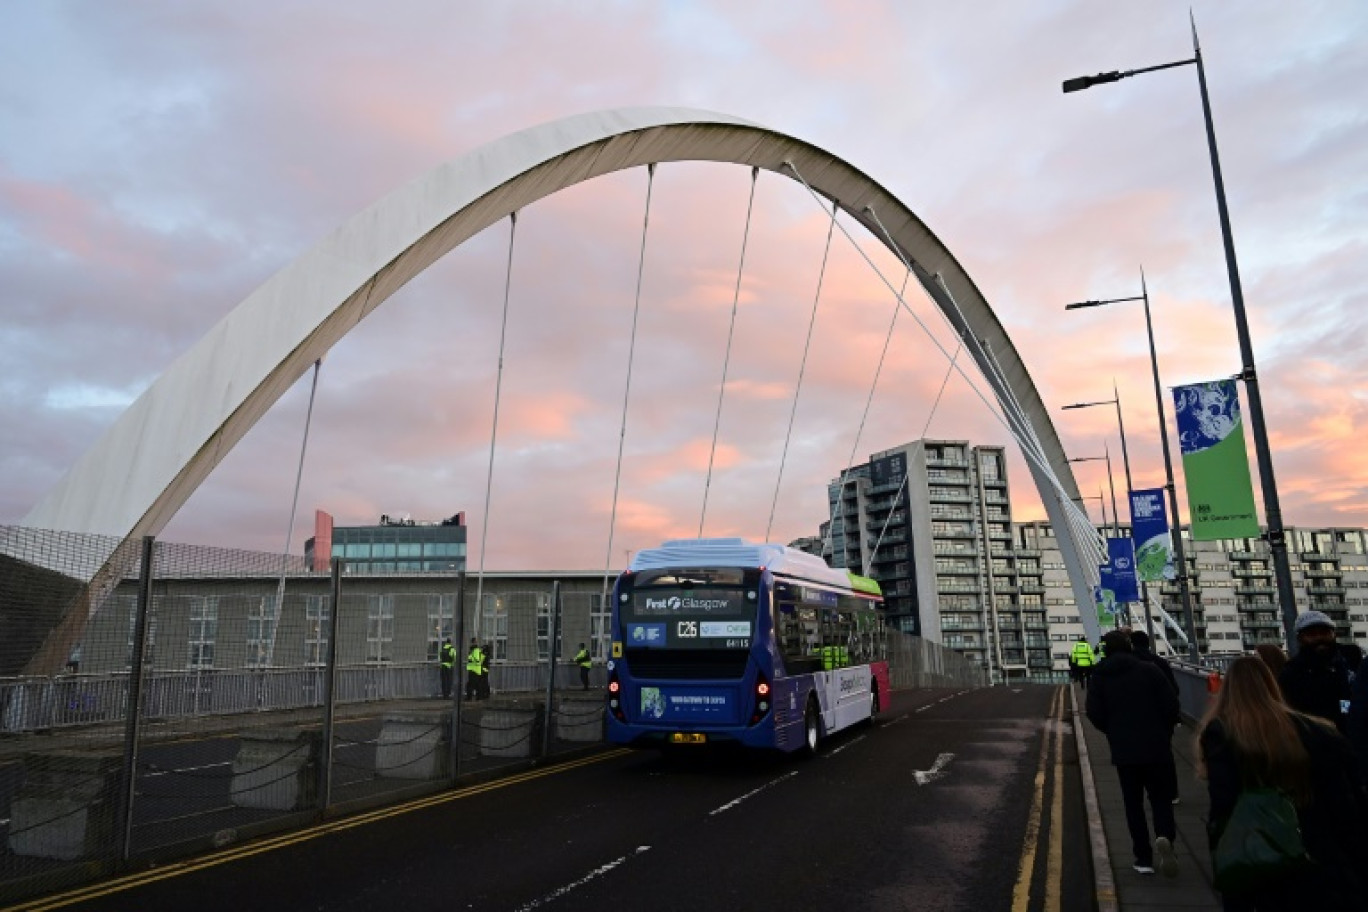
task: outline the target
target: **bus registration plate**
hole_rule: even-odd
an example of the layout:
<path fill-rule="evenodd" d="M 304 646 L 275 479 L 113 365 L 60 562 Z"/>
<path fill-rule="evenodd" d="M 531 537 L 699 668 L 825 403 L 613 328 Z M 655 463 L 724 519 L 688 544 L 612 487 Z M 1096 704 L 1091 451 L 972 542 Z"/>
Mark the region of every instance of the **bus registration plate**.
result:
<path fill-rule="evenodd" d="M 670 743 L 677 744 L 701 744 L 706 743 L 707 738 L 706 734 L 700 733 L 687 733 L 675 732 L 670 735 Z"/>

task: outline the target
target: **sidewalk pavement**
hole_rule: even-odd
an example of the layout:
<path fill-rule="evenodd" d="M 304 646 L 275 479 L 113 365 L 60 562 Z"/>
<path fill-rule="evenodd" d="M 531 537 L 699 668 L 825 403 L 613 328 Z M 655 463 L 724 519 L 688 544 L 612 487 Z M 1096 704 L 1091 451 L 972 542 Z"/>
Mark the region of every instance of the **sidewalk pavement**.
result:
<path fill-rule="evenodd" d="M 1159 874 L 1143 875 L 1133 870 L 1134 862 L 1119 784 L 1105 736 L 1088 721 L 1083 710 L 1084 692 L 1072 684 L 1075 730 L 1082 733 L 1080 757 L 1085 790 L 1094 788 L 1110 871 L 1094 871 L 1099 888 L 1099 908 L 1115 908 L 1128 912 L 1160 912 L 1164 910 L 1221 910 L 1220 898 L 1211 885 L 1213 880 L 1205 826 L 1208 803 L 1205 782 L 1196 778 L 1194 728 L 1185 722 L 1174 734 L 1173 751 L 1177 767 L 1180 803 L 1174 808 L 1178 833 L 1174 848 L 1180 869 L 1177 878 L 1166 878 Z M 1105 882 L 1109 879 L 1116 904 L 1104 903 Z M 1101 847 L 1094 845 L 1094 866 L 1103 864 L 1097 856 Z M 1086 750 L 1087 763 L 1082 762 Z"/>

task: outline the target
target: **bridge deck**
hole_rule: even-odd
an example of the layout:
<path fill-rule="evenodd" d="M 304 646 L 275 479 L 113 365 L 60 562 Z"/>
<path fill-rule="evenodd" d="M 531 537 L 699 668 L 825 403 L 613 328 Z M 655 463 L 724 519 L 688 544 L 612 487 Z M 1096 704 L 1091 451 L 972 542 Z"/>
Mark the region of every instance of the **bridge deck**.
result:
<path fill-rule="evenodd" d="M 1193 773 L 1191 729 L 1175 738 L 1180 785 L 1177 879 L 1133 872 L 1123 810 L 1105 739 L 1078 710 L 1082 694 L 1061 687 L 1020 686 L 970 690 L 900 691 L 880 727 L 838 734 L 815 760 L 735 758 L 678 763 L 647 752 L 598 751 L 583 758 L 270 837 L 28 903 L 14 908 L 239 910 L 247 907 L 340 909 L 408 906 L 434 899 L 468 909 L 711 908 L 867 906 L 907 910 L 1011 909 L 1015 912 L 1218 909 L 1204 836 L 1205 790 Z M 1089 790 L 1100 812 L 1104 839 L 1093 838 L 1086 811 Z"/>

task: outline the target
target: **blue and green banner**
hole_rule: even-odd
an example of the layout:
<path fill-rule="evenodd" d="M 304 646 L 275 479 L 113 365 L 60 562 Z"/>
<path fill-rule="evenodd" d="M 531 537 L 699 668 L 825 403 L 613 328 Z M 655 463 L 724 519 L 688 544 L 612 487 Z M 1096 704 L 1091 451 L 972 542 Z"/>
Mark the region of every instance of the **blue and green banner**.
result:
<path fill-rule="evenodd" d="M 1107 539 L 1111 587 L 1116 603 L 1139 602 L 1139 595 L 1135 564 L 1135 551 L 1132 538 L 1128 536 Z"/>
<path fill-rule="evenodd" d="M 1105 580 L 1102 585 L 1094 586 L 1093 592 L 1096 611 L 1100 629 L 1105 632 L 1117 627 L 1116 616 L 1116 605 L 1114 595 L 1110 588 L 1103 588 L 1108 584 Z"/>
<path fill-rule="evenodd" d="M 1189 506 L 1192 537 L 1196 540 L 1257 537 L 1260 531 L 1255 507 L 1237 388 L 1233 380 L 1222 380 L 1173 388 L 1175 410 Z"/>
<path fill-rule="evenodd" d="M 1164 500 L 1164 488 L 1136 490 L 1129 492 L 1133 535 L 1136 546 L 1136 567 L 1139 580 L 1145 582 L 1153 582 L 1176 579 L 1173 548 Z"/>

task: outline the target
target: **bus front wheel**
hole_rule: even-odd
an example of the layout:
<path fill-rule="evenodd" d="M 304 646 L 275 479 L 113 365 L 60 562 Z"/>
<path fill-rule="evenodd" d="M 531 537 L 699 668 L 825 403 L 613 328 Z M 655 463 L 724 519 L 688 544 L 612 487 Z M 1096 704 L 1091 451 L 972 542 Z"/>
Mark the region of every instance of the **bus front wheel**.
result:
<path fill-rule="evenodd" d="M 805 735 L 804 752 L 809 756 L 814 755 L 817 751 L 820 740 L 820 714 L 815 700 L 809 699 L 806 706 L 804 719 Z"/>

